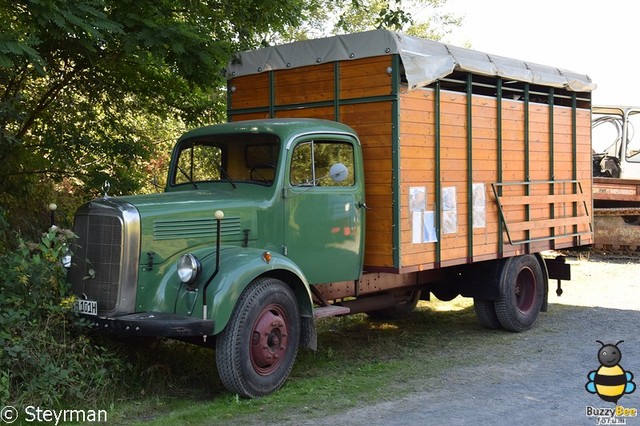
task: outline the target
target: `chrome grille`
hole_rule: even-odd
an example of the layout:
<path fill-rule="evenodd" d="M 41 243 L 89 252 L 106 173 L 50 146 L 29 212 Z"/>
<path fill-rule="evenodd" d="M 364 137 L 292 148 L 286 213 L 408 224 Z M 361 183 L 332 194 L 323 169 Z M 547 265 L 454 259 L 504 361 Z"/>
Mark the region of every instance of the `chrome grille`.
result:
<path fill-rule="evenodd" d="M 74 294 L 79 297 L 97 301 L 99 316 L 134 313 L 137 284 L 137 272 L 140 248 L 140 216 L 134 206 L 116 198 L 103 198 L 86 204 L 79 208 L 75 216 L 74 231 L 79 237 L 74 246 L 72 262 L 69 278 Z"/>
<path fill-rule="evenodd" d="M 70 273 L 70 278 L 75 294 L 98 302 L 99 311 L 112 311 L 116 308 L 120 278 L 120 263 L 122 256 L 122 223 L 119 217 L 99 215 L 76 216 L 74 232 L 79 236 L 74 252 L 73 264 Z"/>

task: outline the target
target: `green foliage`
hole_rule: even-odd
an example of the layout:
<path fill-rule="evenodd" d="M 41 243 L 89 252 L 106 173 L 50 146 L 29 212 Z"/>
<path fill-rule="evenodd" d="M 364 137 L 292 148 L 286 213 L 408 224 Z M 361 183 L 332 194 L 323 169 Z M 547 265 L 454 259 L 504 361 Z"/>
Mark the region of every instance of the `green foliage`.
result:
<path fill-rule="evenodd" d="M 112 353 L 90 341 L 83 331 L 84 325 L 71 311 L 74 300 L 64 279 L 65 272 L 60 260 L 73 236 L 72 232 L 54 227 L 42 235 L 38 242 L 20 241 L 18 250 L 10 254 L 0 257 L 0 386 L 0 404 L 54 406 L 81 401 L 94 402 L 103 397 L 106 391 L 114 386 L 114 382 L 121 380 L 127 370 L 125 363 Z"/>
<path fill-rule="evenodd" d="M 165 374 L 160 360 L 145 367 L 141 352 L 129 351 L 135 365 L 125 362 L 110 350 L 89 340 L 82 325 L 70 311 L 71 300 L 59 260 L 70 234 L 55 228 L 39 237 L 43 225 L 51 223 L 47 204 L 57 202 L 55 221 L 69 227 L 76 206 L 88 197 L 97 195 L 103 180 L 110 179 L 113 195 L 154 190 L 144 183 L 154 174 L 162 187 L 171 144 L 187 127 L 224 121 L 226 104 L 225 79 L 221 71 L 234 52 L 280 41 L 381 27 L 426 33 L 436 39 L 443 32 L 438 25 L 456 25 L 455 19 L 434 13 L 433 24 L 417 22 L 411 10 L 416 6 L 437 8 L 443 0 L 236 0 L 232 1 L 204 0 L 196 2 L 185 0 L 0 0 L 0 163 L 0 310 L 0 403 L 53 405 L 78 401 L 94 401 L 113 391 L 127 388 L 133 379 L 151 388 Z M 17 237 L 26 234 L 35 244 Z"/>
<path fill-rule="evenodd" d="M 221 71 L 235 50 L 254 47 L 263 41 L 265 34 L 298 24 L 304 17 L 305 0 L 238 0 L 233 2 L 172 0 L 0 0 L 0 110 L 0 204 L 6 208 L 10 224 L 32 236 L 46 223 L 47 215 L 44 206 L 55 199 L 55 193 L 63 191 L 75 195 L 74 201 L 97 195 L 102 182 L 109 178 L 113 195 L 138 192 L 148 178 L 148 167 L 169 129 L 173 130 L 170 137 L 173 141 L 185 127 L 224 121 L 225 81 Z"/>
<path fill-rule="evenodd" d="M 316 2 L 322 5 L 318 8 L 310 10 L 308 19 L 301 25 L 289 29 L 273 38 L 280 41 L 292 41 L 336 34 L 341 34 L 365 31 L 378 28 L 384 28 L 434 40 L 440 40 L 461 24 L 461 19 L 450 14 L 441 12 L 441 8 L 447 0 L 328 0 Z"/>
<path fill-rule="evenodd" d="M 437 37 L 441 28 L 428 23 L 453 24 L 435 12 L 443 0 L 240 0 L 230 1 L 206 0 L 195 2 L 188 0 L 0 0 L 0 144 L 0 203 L 5 209 L 10 226 L 33 238 L 48 221 L 47 203 L 56 202 L 61 208 L 60 217 L 69 219 L 80 201 L 98 195 L 102 183 L 108 178 L 112 195 L 153 191 L 148 183 L 153 175 L 163 180 L 169 145 L 185 128 L 225 121 L 226 83 L 222 70 L 235 51 L 288 40 L 383 27 L 396 30 L 415 30 Z M 415 21 L 413 12 L 417 7 L 435 11 L 426 23 Z"/>

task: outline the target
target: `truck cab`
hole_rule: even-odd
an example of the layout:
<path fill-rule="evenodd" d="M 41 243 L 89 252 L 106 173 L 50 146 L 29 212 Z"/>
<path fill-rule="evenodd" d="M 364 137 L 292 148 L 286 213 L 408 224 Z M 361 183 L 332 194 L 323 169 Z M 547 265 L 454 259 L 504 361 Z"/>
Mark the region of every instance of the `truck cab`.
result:
<path fill-rule="evenodd" d="M 593 106 L 593 132 L 592 136 L 594 155 L 594 177 L 608 177 L 628 179 L 640 179 L 640 107 L 618 106 Z"/>
<path fill-rule="evenodd" d="M 246 390 L 245 394 L 255 396 L 274 389 L 273 373 L 282 361 L 289 369 L 299 344 L 315 348 L 315 334 L 310 284 L 358 279 L 362 271 L 364 210 L 364 182 L 360 143 L 353 130 L 343 124 L 315 119 L 284 119 L 247 121 L 206 127 L 186 133 L 175 143 L 165 193 L 137 196 L 111 197 L 107 194 L 82 206 L 76 214 L 75 231 L 78 237 L 69 277 L 78 300 L 77 309 L 101 329 L 122 335 L 161 336 L 204 342 L 226 329 L 235 308 L 239 304 L 250 310 L 255 317 L 243 332 L 267 335 L 257 350 L 248 349 L 256 384 L 267 377 L 270 383 Z M 246 298 L 245 289 L 252 285 L 279 296 L 269 301 Z M 231 347 L 237 336 L 228 335 L 226 344 L 217 347 Z M 237 355 L 227 355 L 218 363 L 225 365 Z"/>

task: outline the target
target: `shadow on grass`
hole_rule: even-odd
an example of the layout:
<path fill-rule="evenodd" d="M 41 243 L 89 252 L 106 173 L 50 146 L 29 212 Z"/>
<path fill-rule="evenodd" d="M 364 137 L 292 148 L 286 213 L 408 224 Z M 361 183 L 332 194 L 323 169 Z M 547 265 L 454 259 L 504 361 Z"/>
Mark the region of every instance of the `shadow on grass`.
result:
<path fill-rule="evenodd" d="M 571 340 L 590 349 L 595 339 L 607 339 L 611 328 L 607 326 L 609 320 L 628 318 L 628 312 L 602 308 L 552 305 L 548 313 L 542 314 L 533 329 L 522 334 L 484 329 L 477 321 L 472 306 L 453 311 L 440 311 L 421 306 L 407 319 L 391 322 L 371 319 L 364 314 L 320 320 L 318 324 L 318 351 L 301 350 L 289 379 L 282 389 L 270 396 L 254 400 L 243 400 L 226 392 L 219 380 L 215 366 L 215 354 L 212 350 L 172 341 L 158 341 L 132 355 L 136 365 L 139 389 L 134 389 L 133 399 L 116 406 L 116 414 L 109 419 L 115 424 L 136 422 L 162 424 L 183 421 L 193 424 L 242 423 L 258 420 L 262 423 L 292 421 L 301 413 L 311 418 L 324 416 L 361 404 L 399 397 L 420 389 L 436 377 L 445 377 L 456 369 L 477 365 L 506 365 L 514 357 L 523 359 L 534 354 L 546 355 L 546 348 L 555 345 L 567 348 Z M 586 358 L 591 359 L 593 354 L 580 348 Z M 634 312 L 635 318 L 640 319 L 640 312 Z"/>

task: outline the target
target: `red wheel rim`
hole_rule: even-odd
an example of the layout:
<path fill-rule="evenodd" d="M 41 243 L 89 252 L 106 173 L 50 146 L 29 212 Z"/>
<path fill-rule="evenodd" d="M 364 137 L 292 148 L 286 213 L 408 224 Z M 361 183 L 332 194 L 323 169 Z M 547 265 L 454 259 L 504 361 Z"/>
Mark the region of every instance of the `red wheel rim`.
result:
<path fill-rule="evenodd" d="M 536 285 L 536 278 L 534 272 L 529 268 L 524 268 L 519 272 L 514 289 L 517 306 L 521 312 L 526 313 L 531 309 L 535 301 Z"/>
<path fill-rule="evenodd" d="M 288 342 L 288 321 L 284 308 L 276 304 L 271 304 L 264 308 L 260 313 L 253 327 L 250 352 L 251 362 L 254 369 L 258 374 L 265 376 L 270 374 L 278 368 L 285 356 Z"/>

